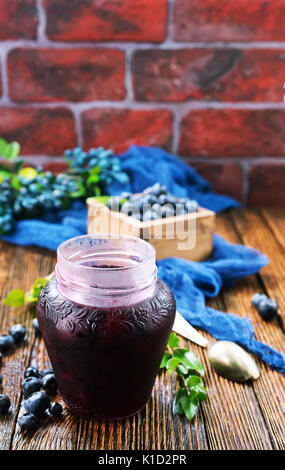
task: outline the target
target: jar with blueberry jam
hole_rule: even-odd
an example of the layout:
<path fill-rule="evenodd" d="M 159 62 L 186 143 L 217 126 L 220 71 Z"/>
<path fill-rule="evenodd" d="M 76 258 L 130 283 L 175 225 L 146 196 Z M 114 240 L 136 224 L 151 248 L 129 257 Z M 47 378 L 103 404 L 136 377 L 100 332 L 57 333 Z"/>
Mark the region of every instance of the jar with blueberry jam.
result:
<path fill-rule="evenodd" d="M 60 393 L 70 411 L 75 414 L 107 420 L 124 418 L 134 414 L 144 407 L 150 397 L 152 389 L 168 339 L 172 329 L 176 309 L 174 296 L 166 285 L 157 278 L 157 270 L 155 262 L 155 250 L 149 243 L 139 238 L 116 235 L 87 235 L 68 240 L 60 245 L 57 252 L 57 261 L 54 278 L 44 287 L 38 299 L 37 314 L 39 325 L 56 377 Z"/>

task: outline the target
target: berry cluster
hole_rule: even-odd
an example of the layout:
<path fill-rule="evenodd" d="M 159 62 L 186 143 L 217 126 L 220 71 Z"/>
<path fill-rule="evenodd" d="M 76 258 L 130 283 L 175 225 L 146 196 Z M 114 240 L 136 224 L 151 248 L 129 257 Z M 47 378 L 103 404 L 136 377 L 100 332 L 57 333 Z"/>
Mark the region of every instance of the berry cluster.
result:
<path fill-rule="evenodd" d="M 44 209 L 52 210 L 61 208 L 68 205 L 69 197 L 78 190 L 78 184 L 69 176 L 65 174 L 61 174 L 55 175 L 50 172 L 40 172 L 35 178 L 26 180 L 24 177 L 19 176 L 19 181 L 21 185 L 14 203 L 14 214 L 23 216 L 35 216 L 40 215 Z"/>
<path fill-rule="evenodd" d="M 0 235 L 13 229 L 14 223 L 17 218 L 36 217 L 41 215 L 45 209 L 53 210 L 68 207 L 70 198 L 78 191 L 78 183 L 71 176 L 64 174 L 54 175 L 50 172 L 40 172 L 33 178 L 26 179 L 24 176 L 18 175 L 16 184 L 14 178 L 6 178 L 0 184 Z"/>
<path fill-rule="evenodd" d="M 51 402 L 49 396 L 54 396 L 57 392 L 57 384 L 53 369 L 46 369 L 40 372 L 35 367 L 28 367 L 24 373 L 24 379 L 22 383 L 22 392 L 25 399 L 24 406 L 26 413 L 20 417 L 18 422 L 21 430 L 25 430 L 30 431 L 34 430 L 39 426 L 39 422 L 38 418 L 47 415 L 53 417 L 61 417 L 63 409 L 59 402 Z M 26 332 L 25 327 L 19 324 L 15 324 L 10 329 L 8 334 L 0 336 L 0 367 L 2 363 L 3 354 L 11 350 L 25 338 Z M 8 414 L 11 404 L 10 398 L 5 394 L 0 394 L 0 415 Z M 38 324 L 36 318 L 32 323 L 36 333 L 38 332 Z M 2 385 L 3 380 L 0 375 L 0 388 Z"/>
<path fill-rule="evenodd" d="M 111 211 L 118 211 L 141 221 L 146 221 L 186 214 L 193 212 L 197 212 L 199 207 L 197 201 L 194 200 L 178 198 L 168 192 L 166 186 L 156 182 L 153 186 L 146 188 L 141 194 L 133 194 L 124 192 L 119 196 L 113 196 L 108 200 L 107 205 Z"/>
<path fill-rule="evenodd" d="M 112 150 L 106 150 L 102 147 L 91 149 L 85 153 L 79 146 L 74 149 L 65 151 L 65 157 L 69 165 L 69 173 L 55 175 L 48 171 L 44 172 L 41 168 L 36 169 L 30 168 L 23 168 L 16 174 L 12 172 L 10 177 L 0 180 L 0 236 L 12 230 L 16 219 L 41 216 L 45 210 L 55 210 L 68 208 L 71 198 L 81 198 L 101 194 L 101 189 L 116 181 L 123 185 L 129 181 L 128 175 L 122 169 L 120 160 L 114 156 Z"/>
<path fill-rule="evenodd" d="M 8 334 L 0 336 L 0 366 L 2 365 L 3 353 L 7 352 L 13 348 L 23 340 L 26 334 L 26 329 L 21 324 L 16 324 L 11 327 Z M 11 405 L 10 398 L 5 394 L 0 394 L 0 415 L 7 414 L 9 410 Z M 0 378 L 0 388 L 2 385 L 3 380 L 1 375 Z"/>
<path fill-rule="evenodd" d="M 278 310 L 278 306 L 277 302 L 272 299 L 268 298 L 265 294 L 255 293 L 257 294 L 254 294 L 251 300 L 253 306 L 254 306 L 263 320 L 269 321 L 276 317 Z"/>
<path fill-rule="evenodd" d="M 120 160 L 116 157 L 111 149 L 105 149 L 102 147 L 90 149 L 88 152 L 83 151 L 80 147 L 77 147 L 72 150 L 65 150 L 65 157 L 71 169 L 74 169 L 78 175 L 79 174 L 87 170 L 94 170 L 92 175 L 98 174 L 98 182 L 103 185 L 110 185 L 115 180 L 122 184 L 126 184 L 129 180 L 128 176 L 122 169 Z"/>
<path fill-rule="evenodd" d="M 25 399 L 24 402 L 24 406 L 26 413 L 20 417 L 18 421 L 21 431 L 32 431 L 38 428 L 40 423 L 38 418 L 42 418 L 46 416 L 59 417 L 62 415 L 63 409 L 59 402 L 55 401 L 51 403 L 49 396 L 54 396 L 57 392 L 57 384 L 55 376 L 52 369 L 46 369 L 41 372 L 37 369 L 33 367 L 28 367 L 24 374 L 24 380 L 22 383 L 22 391 Z"/>
<path fill-rule="evenodd" d="M 0 235 L 1 235 L 12 230 L 14 225 L 13 209 L 16 196 L 15 188 L 12 185 L 10 179 L 4 179 L 0 184 Z"/>

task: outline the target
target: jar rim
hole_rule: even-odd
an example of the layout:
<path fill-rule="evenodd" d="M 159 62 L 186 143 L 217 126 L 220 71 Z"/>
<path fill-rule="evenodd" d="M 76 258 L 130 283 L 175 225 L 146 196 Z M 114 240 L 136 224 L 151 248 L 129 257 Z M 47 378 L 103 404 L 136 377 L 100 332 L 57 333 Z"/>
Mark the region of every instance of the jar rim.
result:
<path fill-rule="evenodd" d="M 73 237 L 63 242 L 58 246 L 57 251 L 57 257 L 62 259 L 64 262 L 69 264 L 74 267 L 74 262 L 67 257 L 62 253 L 63 249 L 70 244 L 80 240 L 91 238 L 96 239 L 103 239 L 110 240 L 112 239 L 130 241 L 135 241 L 143 246 L 144 245 L 150 252 L 148 257 L 144 258 L 141 262 L 136 265 L 123 266 L 113 267 L 87 266 L 82 266 L 77 265 L 77 269 L 92 270 L 93 273 L 95 269 L 98 272 L 102 271 L 107 272 L 124 270 L 133 269 L 137 267 L 137 265 L 141 266 L 151 260 L 156 255 L 156 251 L 154 247 L 148 242 L 141 238 L 127 235 L 117 234 L 101 234 L 95 235 L 97 234 L 89 234 Z"/>
<path fill-rule="evenodd" d="M 155 248 L 148 242 L 140 238 L 126 235 L 114 234 L 94 234 L 75 237 L 63 242 L 57 249 L 57 263 L 55 269 L 57 286 L 63 296 L 78 303 L 93 306 L 100 305 L 111 306 L 131 304 L 136 299 L 144 299 L 152 295 L 156 286 L 157 274 L 157 269 L 155 261 L 156 255 Z"/>

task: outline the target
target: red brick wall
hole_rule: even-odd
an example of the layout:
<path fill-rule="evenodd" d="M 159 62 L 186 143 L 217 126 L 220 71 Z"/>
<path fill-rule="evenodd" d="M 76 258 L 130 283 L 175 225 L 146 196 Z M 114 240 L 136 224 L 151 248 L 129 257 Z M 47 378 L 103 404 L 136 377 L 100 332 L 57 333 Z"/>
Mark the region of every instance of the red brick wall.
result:
<path fill-rule="evenodd" d="M 120 152 L 133 143 L 155 145 L 180 155 L 212 183 L 216 191 L 229 194 L 248 204 L 257 205 L 269 204 L 278 205 L 285 203 L 285 109 L 283 100 L 285 76 L 285 0 L 5 0 L 1 0 L 0 17 L 0 62 L 1 70 L 0 93 L 0 136 L 21 142 L 23 154 L 33 163 L 42 163 L 51 168 L 62 168 L 62 154 L 65 148 L 80 145 L 86 148 L 102 145 Z"/>

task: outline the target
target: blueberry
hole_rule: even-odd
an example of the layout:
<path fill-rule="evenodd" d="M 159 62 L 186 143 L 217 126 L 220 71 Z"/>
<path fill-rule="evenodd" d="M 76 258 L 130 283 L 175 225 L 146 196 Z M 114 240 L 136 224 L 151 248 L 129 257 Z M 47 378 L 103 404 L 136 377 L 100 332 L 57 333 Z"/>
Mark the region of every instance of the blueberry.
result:
<path fill-rule="evenodd" d="M 3 355 L 0 351 L 0 365 L 1 367 Z"/>
<path fill-rule="evenodd" d="M 161 194 L 158 199 L 160 204 L 163 205 L 167 203 L 168 202 L 167 197 L 167 195 L 163 194 Z"/>
<path fill-rule="evenodd" d="M 255 293 L 251 299 L 251 302 L 253 306 L 257 308 L 260 302 L 264 300 L 266 300 L 269 298 L 264 294 L 256 293 L 256 295 Z"/>
<path fill-rule="evenodd" d="M 56 402 L 52 402 L 49 408 L 49 413 L 54 417 L 60 417 L 62 415 L 63 409 L 60 403 Z"/>
<path fill-rule="evenodd" d="M 175 215 L 183 215 L 187 212 L 186 211 L 184 207 L 184 204 L 178 203 L 176 206 L 176 210 Z"/>
<path fill-rule="evenodd" d="M 3 394 L 0 394 L 0 414 L 5 415 L 3 414 L 7 414 L 11 404 L 10 399 L 7 395 Z"/>
<path fill-rule="evenodd" d="M 129 216 L 131 216 L 136 213 L 137 215 L 139 212 L 139 210 L 136 205 L 128 201 L 124 203 L 121 208 L 121 212 Z"/>
<path fill-rule="evenodd" d="M 41 381 L 37 378 L 32 376 L 27 378 L 22 382 L 22 389 L 24 397 L 26 398 L 36 392 L 41 390 L 41 385 L 42 387 Z"/>
<path fill-rule="evenodd" d="M 161 214 L 162 218 L 170 217 L 174 216 L 175 212 L 173 206 L 169 205 L 164 205 L 162 208 Z"/>
<path fill-rule="evenodd" d="M 35 368 L 30 366 L 28 367 L 27 367 L 24 373 L 24 377 L 26 378 L 30 377 L 34 377 L 39 378 L 40 376 L 38 369 Z"/>
<path fill-rule="evenodd" d="M 17 343 L 23 340 L 26 334 L 26 330 L 25 327 L 20 324 L 15 324 L 10 328 L 9 333 L 14 339 L 16 343 Z"/>
<path fill-rule="evenodd" d="M 35 430 L 39 427 L 39 423 L 35 415 L 27 413 L 25 414 L 19 418 L 18 423 L 20 427 L 21 431 L 31 431 Z"/>
<path fill-rule="evenodd" d="M 161 212 L 161 205 L 159 203 L 155 203 L 156 204 L 153 204 L 151 209 L 153 209 L 151 210 L 159 214 L 160 216 Z"/>
<path fill-rule="evenodd" d="M 48 409 L 50 404 L 50 400 L 48 396 L 45 392 L 38 391 L 31 395 L 28 399 L 24 401 L 24 406 L 27 413 L 35 414 L 33 415 L 37 416 L 42 416 L 44 415 L 46 410 Z"/>
<path fill-rule="evenodd" d="M 188 213 L 197 212 L 198 210 L 198 203 L 194 200 L 188 200 L 184 202 L 184 207 Z"/>
<path fill-rule="evenodd" d="M 35 332 L 37 335 L 41 335 L 41 333 L 38 322 L 37 318 L 35 318 L 32 323 L 33 329 L 34 327 Z"/>
<path fill-rule="evenodd" d="M 148 210 L 144 212 L 143 217 L 143 221 L 147 221 L 154 220 L 157 218 L 157 214 L 154 212 L 150 210 Z"/>
<path fill-rule="evenodd" d="M 56 379 L 54 374 L 46 374 L 42 379 L 42 386 L 45 391 L 48 395 L 55 395 L 57 392 L 57 384 Z"/>
<path fill-rule="evenodd" d="M 53 369 L 44 369 L 44 370 L 40 372 L 41 379 L 42 378 L 46 375 L 51 374 L 55 375 L 54 374 L 54 373 Z"/>
<path fill-rule="evenodd" d="M 147 194 L 145 197 L 145 203 L 151 205 L 156 204 L 154 203 L 159 203 L 159 198 L 152 194 Z"/>
<path fill-rule="evenodd" d="M 265 299 L 258 303 L 257 309 L 260 316 L 265 320 L 269 321 L 273 319 L 276 315 L 277 314 L 278 306 L 276 302 L 274 300 L 270 299 Z"/>
<path fill-rule="evenodd" d="M 0 351 L 5 352 L 9 350 L 15 346 L 15 341 L 12 335 L 7 334 L 9 335 L 1 335 L 0 338 Z"/>

